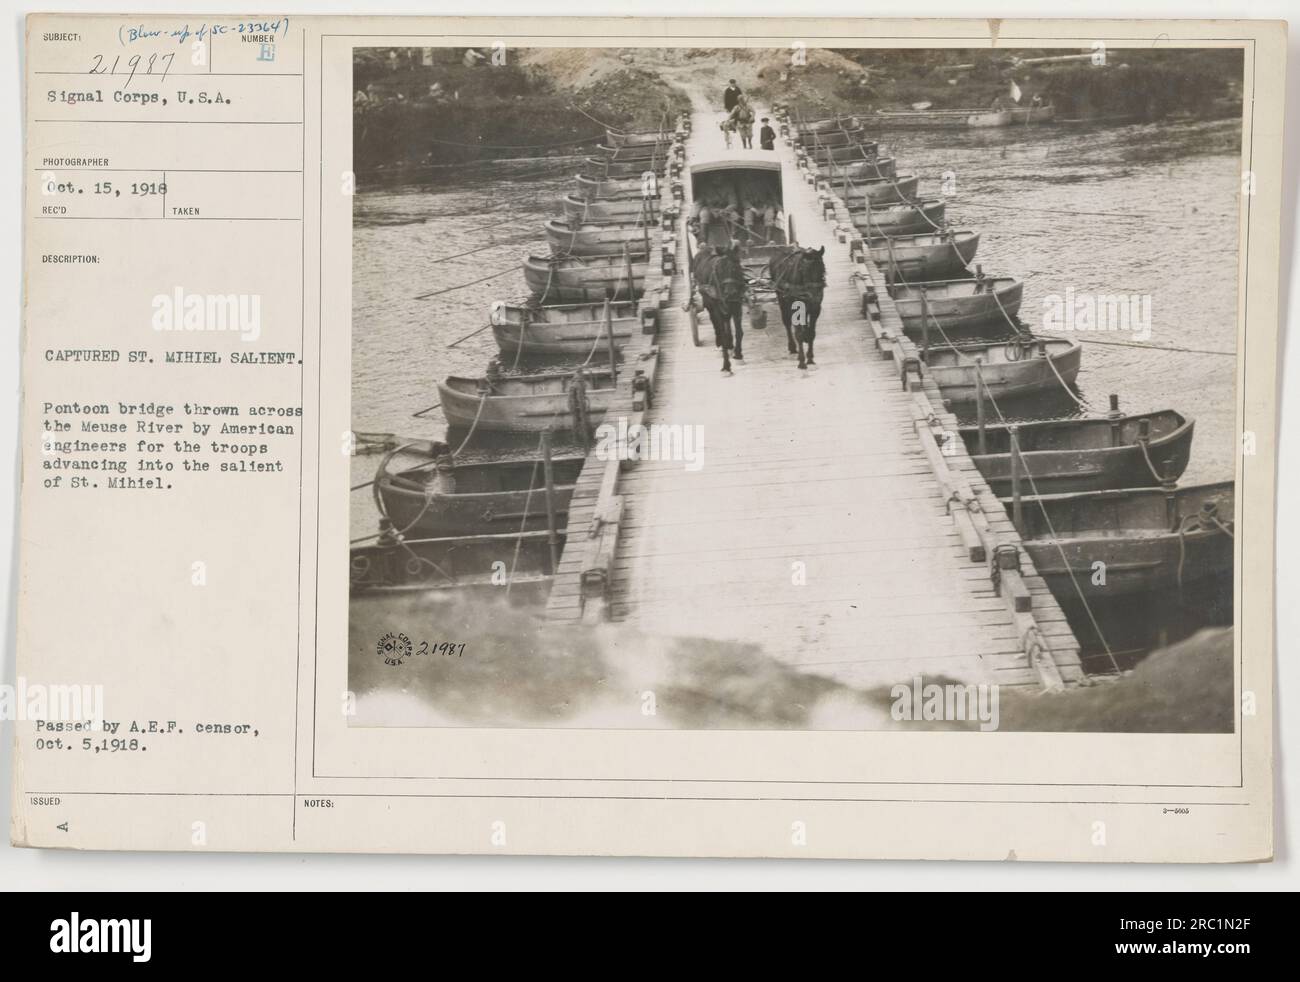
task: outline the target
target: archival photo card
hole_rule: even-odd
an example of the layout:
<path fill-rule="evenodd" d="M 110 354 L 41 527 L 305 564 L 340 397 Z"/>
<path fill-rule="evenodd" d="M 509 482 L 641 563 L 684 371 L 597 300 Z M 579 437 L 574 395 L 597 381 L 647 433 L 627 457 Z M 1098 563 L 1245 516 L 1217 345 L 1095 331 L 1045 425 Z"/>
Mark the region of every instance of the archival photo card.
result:
<path fill-rule="evenodd" d="M 22 582 L 14 839 L 22 845 L 134 848 L 1193 861 L 1263 861 L 1272 855 L 1273 526 L 1284 24 L 1269 22 L 210 18 L 46 16 L 28 22 L 28 186 Z M 113 638 L 97 651 L 70 649 L 42 626 L 55 614 L 82 635 Z M 129 576 L 96 578 L 108 558 Z"/>

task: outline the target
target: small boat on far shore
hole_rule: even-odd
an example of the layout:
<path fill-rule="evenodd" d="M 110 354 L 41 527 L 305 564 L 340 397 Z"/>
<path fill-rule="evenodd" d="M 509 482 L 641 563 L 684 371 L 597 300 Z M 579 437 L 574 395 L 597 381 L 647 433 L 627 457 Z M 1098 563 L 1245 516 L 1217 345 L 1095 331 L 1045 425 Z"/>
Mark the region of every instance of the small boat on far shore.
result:
<path fill-rule="evenodd" d="M 790 131 L 797 134 L 816 133 L 830 133 L 835 130 L 850 129 L 858 125 L 858 116 L 823 116 L 809 120 L 803 120 L 803 118 L 789 117 Z"/>
<path fill-rule="evenodd" d="M 676 133 L 666 130 L 638 132 L 620 132 L 606 127 L 606 137 L 609 145 L 616 147 L 629 147 L 660 143 L 671 143 Z"/>
<path fill-rule="evenodd" d="M 1051 104 L 1037 106 L 1019 107 L 999 110 L 981 111 L 971 114 L 967 120 L 967 125 L 976 128 L 1003 127 L 1017 125 L 1037 124 L 1049 122 L 1053 119 L 1055 111 Z"/>
<path fill-rule="evenodd" d="M 860 125 L 857 117 L 852 115 L 836 115 L 836 116 L 813 119 L 791 120 L 791 130 L 801 136 L 816 133 L 826 133 L 855 128 Z"/>
<path fill-rule="evenodd" d="M 1005 109 L 962 108 L 940 109 L 931 108 L 900 110 L 878 110 L 862 117 L 864 125 L 875 128 L 958 129 L 999 127 L 1018 124 L 1051 122 L 1055 112 L 1054 107 L 1049 104 L 1037 106 L 1017 106 Z"/>
<path fill-rule="evenodd" d="M 877 110 L 868 116 L 863 117 L 869 125 L 882 128 L 942 128 L 965 129 L 970 116 L 981 111 L 976 109 L 957 108 L 953 109 L 893 110 Z"/>

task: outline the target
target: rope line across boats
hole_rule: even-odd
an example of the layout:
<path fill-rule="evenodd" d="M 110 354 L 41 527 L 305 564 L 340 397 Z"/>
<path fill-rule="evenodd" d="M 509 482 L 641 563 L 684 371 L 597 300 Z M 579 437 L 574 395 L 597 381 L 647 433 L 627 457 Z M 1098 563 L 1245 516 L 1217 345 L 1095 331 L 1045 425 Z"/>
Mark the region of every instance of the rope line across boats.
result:
<path fill-rule="evenodd" d="M 1021 467 L 1030 484 L 1033 495 L 1047 527 L 1053 544 L 1059 553 L 1077 595 L 1099 640 L 1102 645 L 1115 673 L 1121 674 L 1118 662 L 1078 581 L 1074 570 L 1065 553 L 1047 510 L 1041 499 L 1033 475 L 1028 467 Z M 1016 427 L 1008 422 L 1000 407 L 984 381 L 981 362 L 976 361 L 976 371 L 983 393 L 989 400 L 1002 423 L 1012 435 L 1016 432 Z M 1020 454 L 1017 446 L 1010 452 Z M 1024 455 L 1020 455 L 1022 464 Z"/>

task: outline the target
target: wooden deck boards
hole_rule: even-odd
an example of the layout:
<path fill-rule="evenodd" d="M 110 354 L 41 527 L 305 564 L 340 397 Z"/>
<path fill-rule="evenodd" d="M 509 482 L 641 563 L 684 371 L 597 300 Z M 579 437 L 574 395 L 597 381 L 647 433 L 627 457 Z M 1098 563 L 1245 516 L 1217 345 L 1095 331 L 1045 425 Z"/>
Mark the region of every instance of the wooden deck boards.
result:
<path fill-rule="evenodd" d="M 903 389 L 897 365 L 879 351 L 853 275 L 859 271 L 796 163 L 793 149 L 778 143 L 786 210 L 794 219 L 801 246 L 824 247 L 828 283 L 818 328 L 815 366 L 798 371 L 774 304 L 768 304 L 768 328 L 745 326 L 744 355 L 732 377 L 723 376 L 707 318 L 701 315 L 702 346 L 695 347 L 685 311 L 686 277 L 672 276 L 670 302 L 660 311 L 654 404 L 643 422 L 696 427 L 703 437 L 701 467 L 679 460 L 642 461 L 616 475 L 624 510 L 614 562 L 609 614 L 655 634 L 705 637 L 752 643 L 785 663 L 856 685 L 877 685 L 923 676 L 1012 685 L 1040 685 L 1041 677 L 1024 654 L 1023 627 L 991 582 L 987 564 L 970 560 L 914 424 L 914 394 Z M 604 472 L 589 461 L 571 506 L 569 542 L 551 599 L 551 617 L 576 618 L 581 608 L 575 565 Z M 1060 609 L 1030 566 L 1024 579 L 1035 603 L 1034 617 L 1067 682 L 1079 677 L 1077 643 Z M 1014 538 L 1014 530 L 964 454 L 950 465 L 970 482 L 1000 536 Z M 687 176 L 694 151 L 721 137 L 710 118 L 698 117 L 687 145 Z M 933 382 L 926 385 L 938 415 L 947 417 Z M 605 419 L 614 422 L 631 407 L 621 402 Z M 898 319 L 886 296 L 881 318 Z M 678 268 L 687 261 L 679 242 Z"/>

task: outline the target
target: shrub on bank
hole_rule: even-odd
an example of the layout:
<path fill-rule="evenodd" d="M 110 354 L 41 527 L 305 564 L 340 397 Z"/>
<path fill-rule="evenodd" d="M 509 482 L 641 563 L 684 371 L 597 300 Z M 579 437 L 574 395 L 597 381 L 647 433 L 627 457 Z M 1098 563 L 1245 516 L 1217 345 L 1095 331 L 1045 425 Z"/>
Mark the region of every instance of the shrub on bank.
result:
<path fill-rule="evenodd" d="M 605 137 L 604 125 L 631 130 L 652 130 L 690 106 L 687 97 L 656 74 L 632 67 L 611 73 L 576 91 L 560 91 L 541 73 L 516 65 L 411 64 L 402 57 L 393 65 L 374 60 L 354 65 L 353 169 L 362 178 L 386 172 L 400 172 L 408 177 L 413 169 L 475 161 L 586 153 Z"/>
<path fill-rule="evenodd" d="M 862 68 L 859 74 L 830 71 L 818 64 L 765 75 L 759 87 L 765 101 L 789 104 L 791 111 L 811 117 L 884 109 L 903 109 L 926 102 L 936 109 L 985 108 L 1007 93 L 1014 79 L 1026 101 L 1036 93 L 1056 106 L 1059 116 L 1135 115 L 1144 119 L 1158 119 L 1174 113 L 1220 117 L 1240 105 L 1243 63 L 1240 51 L 1229 49 L 1185 49 L 1162 51 L 1111 49 L 1103 66 L 1084 61 L 1026 63 L 1022 60 L 1069 54 L 1058 49 L 1023 49 L 1013 54 L 980 50 L 890 50 L 839 49 L 835 52 Z"/>

